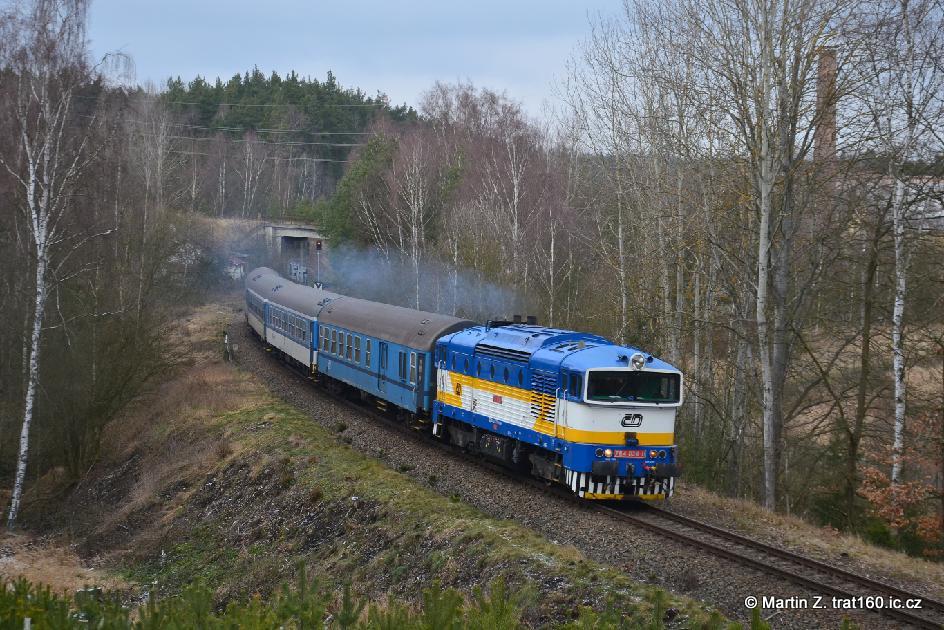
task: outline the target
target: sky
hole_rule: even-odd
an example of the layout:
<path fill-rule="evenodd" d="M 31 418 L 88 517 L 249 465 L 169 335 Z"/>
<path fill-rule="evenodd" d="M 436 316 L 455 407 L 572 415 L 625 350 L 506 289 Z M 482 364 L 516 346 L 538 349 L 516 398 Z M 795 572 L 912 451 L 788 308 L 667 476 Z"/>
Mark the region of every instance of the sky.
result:
<path fill-rule="evenodd" d="M 264 73 L 296 71 L 303 76 L 323 79 L 330 69 L 343 86 L 361 88 L 366 94 L 386 93 L 394 104 L 417 105 L 421 94 L 437 80 L 450 83 L 461 81 L 503 92 L 523 105 L 532 116 L 541 117 L 544 105 L 555 102 L 555 84 L 566 75 L 567 62 L 590 31 L 590 20 L 619 13 L 622 0 L 295 0 L 92 0 L 88 35 L 96 58 L 118 50 L 133 58 L 137 83 L 151 82 L 160 87 L 168 77 L 179 76 L 186 81 L 199 74 L 212 81 L 218 76 L 224 79 L 258 66 Z"/>

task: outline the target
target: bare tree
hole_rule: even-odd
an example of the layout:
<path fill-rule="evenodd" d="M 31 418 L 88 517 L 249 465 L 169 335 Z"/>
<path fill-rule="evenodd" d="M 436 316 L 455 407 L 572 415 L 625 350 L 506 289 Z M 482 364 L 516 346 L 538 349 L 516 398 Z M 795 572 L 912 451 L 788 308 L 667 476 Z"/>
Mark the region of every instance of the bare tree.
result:
<path fill-rule="evenodd" d="M 16 472 L 8 520 L 10 528 L 14 525 L 18 514 L 28 460 L 30 428 L 34 413 L 47 299 L 59 264 L 92 236 L 77 238 L 66 231 L 75 185 L 93 156 L 90 132 L 98 122 L 94 113 L 80 125 L 76 124 L 75 100 L 77 91 L 92 75 L 85 57 L 85 31 L 87 4 L 86 0 L 37 0 L 27 4 L 15 5 L 0 17 L 4 31 L 1 36 L 6 45 L 2 62 L 9 88 L 3 110 L 11 113 L 17 140 L 0 149 L 0 164 L 17 184 L 20 207 L 25 217 L 33 256 L 33 286 L 34 294 L 29 341 L 29 356 Z"/>
<path fill-rule="evenodd" d="M 893 459 L 891 478 L 893 483 L 900 482 L 906 413 L 905 320 L 909 259 L 907 232 L 916 210 L 926 202 L 925 180 L 908 177 L 906 170 L 909 163 L 925 158 L 931 158 L 944 146 L 939 127 L 944 120 L 944 67 L 940 64 L 944 53 L 944 10 L 936 0 L 886 0 L 874 4 L 874 44 L 866 50 L 867 71 L 863 97 L 872 122 L 872 133 L 878 150 L 887 160 L 888 191 L 894 246 L 894 268 L 895 284 L 892 323 L 894 406 Z"/>

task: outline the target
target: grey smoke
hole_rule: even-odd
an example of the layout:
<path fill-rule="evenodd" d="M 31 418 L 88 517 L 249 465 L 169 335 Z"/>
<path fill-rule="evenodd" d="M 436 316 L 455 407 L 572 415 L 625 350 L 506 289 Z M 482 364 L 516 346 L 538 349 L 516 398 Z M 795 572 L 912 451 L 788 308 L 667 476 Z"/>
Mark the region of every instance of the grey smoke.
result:
<path fill-rule="evenodd" d="M 420 310 L 458 316 L 482 322 L 492 319 L 509 319 L 514 314 L 526 314 L 526 304 L 512 289 L 498 285 L 485 279 L 479 272 L 461 268 L 457 271 L 448 262 L 427 258 L 420 262 Z M 407 257 L 392 253 L 387 258 L 378 250 L 345 245 L 329 248 L 322 260 L 322 277 L 326 289 L 347 295 L 412 308 L 416 306 L 413 262 Z"/>

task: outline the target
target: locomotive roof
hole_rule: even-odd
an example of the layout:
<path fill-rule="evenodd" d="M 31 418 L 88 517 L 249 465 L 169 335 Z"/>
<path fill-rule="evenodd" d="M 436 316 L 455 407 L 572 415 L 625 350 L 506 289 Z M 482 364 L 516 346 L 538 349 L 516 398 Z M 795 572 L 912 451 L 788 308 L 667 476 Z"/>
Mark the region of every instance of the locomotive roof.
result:
<path fill-rule="evenodd" d="M 596 335 L 529 324 L 512 324 L 492 327 L 476 326 L 454 335 L 449 341 L 458 349 L 464 349 L 471 352 L 473 348 L 481 344 L 494 348 L 499 348 L 518 353 L 533 354 L 542 348 L 592 343 L 601 344 L 610 344 L 605 338 Z"/>
<path fill-rule="evenodd" d="M 645 370 L 678 371 L 675 367 L 659 359 L 640 349 L 629 346 L 622 346 L 611 344 L 597 346 L 593 346 L 568 354 L 561 359 L 561 367 L 577 371 L 585 371 L 592 368 L 596 369 L 605 368 L 625 368 L 630 366 L 630 358 L 636 352 L 642 353 L 647 359 Z"/>
<path fill-rule="evenodd" d="M 320 316 L 320 321 L 402 345 L 425 351 L 431 351 L 437 339 L 443 335 L 474 325 L 474 322 L 450 316 L 427 312 L 350 297 L 344 297 L 328 304 Z"/>
<path fill-rule="evenodd" d="M 591 368 L 625 367 L 629 365 L 628 358 L 637 352 L 642 352 L 647 358 L 646 369 L 675 370 L 673 366 L 637 348 L 617 345 L 603 337 L 592 334 L 525 324 L 513 324 L 493 327 L 478 326 L 454 333 L 447 341 L 452 350 L 471 353 L 475 351 L 508 358 L 516 356 L 521 360 L 528 360 L 534 368 L 556 370 L 562 367 L 573 370 L 584 371 Z"/>
<path fill-rule="evenodd" d="M 286 307 L 313 318 L 317 318 L 326 303 L 344 297 L 338 294 L 311 287 L 294 283 L 282 277 L 274 270 L 264 267 L 260 267 L 250 272 L 246 277 L 246 286 L 262 297 L 273 303 Z"/>

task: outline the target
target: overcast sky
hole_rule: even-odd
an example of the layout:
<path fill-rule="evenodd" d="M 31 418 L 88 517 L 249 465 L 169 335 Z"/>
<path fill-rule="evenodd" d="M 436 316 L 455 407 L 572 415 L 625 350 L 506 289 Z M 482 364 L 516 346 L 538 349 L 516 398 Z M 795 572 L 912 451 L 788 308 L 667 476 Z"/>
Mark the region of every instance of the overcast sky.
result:
<path fill-rule="evenodd" d="M 621 0 L 332 0 L 92 0 L 89 34 L 96 57 L 118 49 L 133 57 L 138 83 L 151 81 L 160 86 L 170 76 L 180 76 L 186 81 L 199 74 L 213 81 L 218 75 L 224 79 L 257 65 L 265 74 L 273 70 L 283 75 L 290 70 L 321 79 L 331 69 L 344 87 L 358 87 L 372 95 L 381 90 L 395 103 L 417 104 L 420 94 L 436 80 L 451 82 L 462 80 L 501 91 L 524 104 L 529 113 L 539 116 L 543 102 L 553 100 L 553 82 L 564 75 L 567 61 L 581 40 L 588 36 L 590 16 L 617 14 Z"/>

